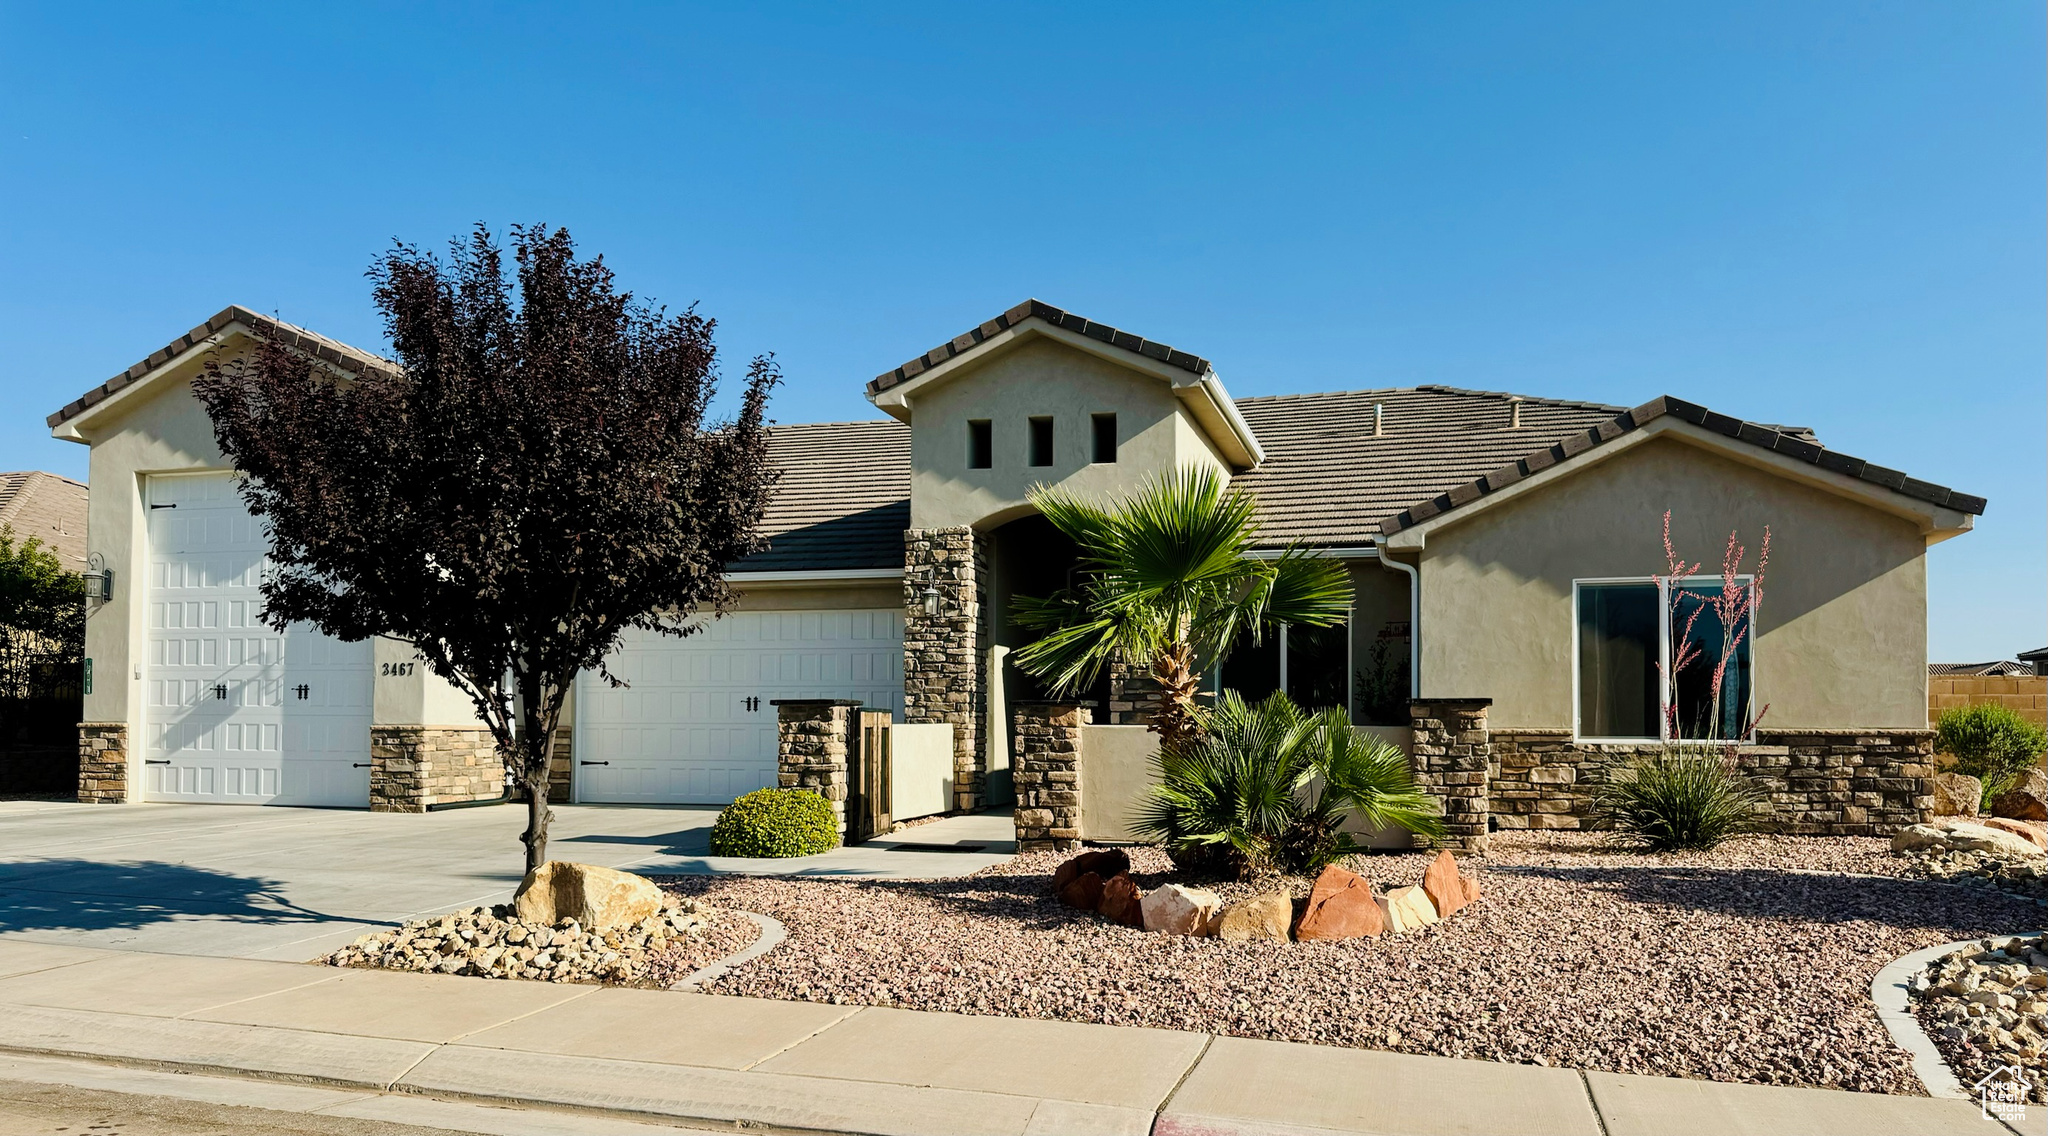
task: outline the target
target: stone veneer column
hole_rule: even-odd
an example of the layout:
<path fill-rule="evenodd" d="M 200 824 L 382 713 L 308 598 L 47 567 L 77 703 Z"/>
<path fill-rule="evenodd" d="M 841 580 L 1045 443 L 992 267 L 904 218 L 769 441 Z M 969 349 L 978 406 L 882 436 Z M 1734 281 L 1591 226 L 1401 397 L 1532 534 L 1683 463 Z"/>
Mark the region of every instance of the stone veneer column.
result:
<path fill-rule="evenodd" d="M 81 722 L 80 727 L 77 800 L 82 803 L 120 804 L 128 802 L 128 728 L 124 722 Z"/>
<path fill-rule="evenodd" d="M 1092 703 L 1069 701 L 1024 701 L 1013 704 L 1015 751 L 1013 770 L 1016 796 L 1015 821 L 1018 852 L 1079 849 L 1081 841 L 1081 727 L 1090 724 Z"/>
<path fill-rule="evenodd" d="M 1412 767 L 1417 785 L 1442 803 L 1446 846 L 1455 850 L 1482 855 L 1488 843 L 1488 778 L 1493 756 L 1486 714 L 1491 699 L 1469 698 L 1465 699 L 1411 699 Z"/>
<path fill-rule="evenodd" d="M 370 809 L 374 812 L 423 813 L 433 806 L 503 798 L 506 768 L 489 729 L 400 725 L 371 727 Z"/>
<path fill-rule="evenodd" d="M 855 716 L 863 703 L 859 700 L 829 699 L 821 700 L 770 700 L 777 712 L 779 785 L 784 788 L 799 788 L 815 791 L 832 803 L 842 840 L 847 830 L 848 764 L 851 731 L 858 728 Z"/>
<path fill-rule="evenodd" d="M 910 529 L 905 531 L 904 612 L 904 722 L 909 723 L 951 723 L 954 727 L 954 810 L 978 809 L 983 800 L 986 763 L 981 751 L 985 730 L 987 677 L 983 643 L 988 639 L 980 585 L 987 577 L 987 544 L 969 527 Z M 927 589 L 937 590 L 936 613 L 926 614 Z"/>

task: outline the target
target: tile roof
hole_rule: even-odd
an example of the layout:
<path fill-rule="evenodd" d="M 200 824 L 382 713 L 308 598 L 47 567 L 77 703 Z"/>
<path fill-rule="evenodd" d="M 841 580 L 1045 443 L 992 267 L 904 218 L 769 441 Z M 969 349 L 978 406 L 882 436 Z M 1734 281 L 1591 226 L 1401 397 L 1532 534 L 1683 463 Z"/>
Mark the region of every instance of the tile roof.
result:
<path fill-rule="evenodd" d="M 1929 663 L 1928 668 L 1930 677 L 2030 675 L 2034 673 L 2031 664 L 2010 660 L 1999 660 L 1985 663 Z"/>
<path fill-rule="evenodd" d="M 1809 430 L 1742 421 L 1666 394 L 1545 447 L 1535 449 L 1484 474 L 1459 483 L 1380 522 L 1381 533 L 1391 535 L 1469 503 L 1668 415 L 1734 439 L 1916 498 L 1972 515 L 1982 515 L 1986 499 L 1951 490 L 1822 446 Z"/>
<path fill-rule="evenodd" d="M 1212 370 L 1207 360 L 1101 323 L 1096 322 L 1031 298 L 1000 315 L 868 382 L 866 391 L 871 397 L 953 358 L 971 352 L 987 340 L 1032 317 L 1186 371 L 1198 376 Z"/>
<path fill-rule="evenodd" d="M 82 572 L 86 566 L 87 485 L 69 478 L 41 471 L 0 472 L 0 526 L 10 527 L 18 539 L 38 538 L 57 556 L 67 570 Z"/>
<path fill-rule="evenodd" d="M 770 454 L 783 474 L 760 528 L 771 544 L 768 550 L 732 564 L 733 572 L 755 571 L 902 568 L 904 555 L 903 532 L 909 526 L 910 428 L 892 418 L 872 421 L 770 427 Z"/>
<path fill-rule="evenodd" d="M 1407 388 L 1242 398 L 1236 404 L 1266 450 L 1267 462 L 1233 480 L 1258 495 L 1265 534 L 1277 543 L 1299 541 L 1325 546 L 1364 545 L 1380 536 L 1379 522 L 1419 500 L 1497 468 L 1533 448 L 1582 432 L 1623 412 L 1620 407 L 1429 385 Z M 1374 436 L 1374 406 L 1381 407 L 1381 436 Z M 1520 398 L 1521 427 L 1512 427 L 1516 398 Z"/>
<path fill-rule="evenodd" d="M 46 424 L 52 429 L 81 413 L 238 321 L 270 340 L 300 350 L 351 373 L 394 370 L 396 366 L 392 361 L 296 326 L 259 314 L 240 305 L 231 305 L 206 321 L 47 417 Z"/>

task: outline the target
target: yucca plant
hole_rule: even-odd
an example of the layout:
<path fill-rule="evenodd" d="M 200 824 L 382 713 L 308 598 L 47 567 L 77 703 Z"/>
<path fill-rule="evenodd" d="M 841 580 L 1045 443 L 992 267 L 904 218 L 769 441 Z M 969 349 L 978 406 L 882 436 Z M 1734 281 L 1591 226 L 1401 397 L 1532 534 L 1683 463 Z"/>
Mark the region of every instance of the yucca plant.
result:
<path fill-rule="evenodd" d="M 1333 627 L 1347 620 L 1353 592 L 1343 562 L 1293 547 L 1271 557 L 1251 555 L 1260 543 L 1256 501 L 1245 491 L 1228 488 L 1214 469 L 1186 468 L 1148 481 L 1129 499 L 1103 504 L 1040 486 L 1029 497 L 1045 518 L 1078 545 L 1081 582 L 1046 597 L 1017 597 L 1013 607 L 1018 624 L 1044 634 L 1010 656 L 1017 666 L 1063 694 L 1084 688 L 1115 658 L 1148 671 L 1161 690 L 1146 723 L 1168 746 L 1183 745 L 1195 738 L 1202 673 L 1245 632 L 1255 638 L 1283 623 L 1307 627 Z"/>
<path fill-rule="evenodd" d="M 1163 746 L 1155 759 L 1159 781 L 1137 807 L 1133 825 L 1139 833 L 1162 843 L 1181 869 L 1198 874 L 1242 877 L 1271 869 L 1310 873 L 1357 848 L 1350 835 L 1340 829 L 1349 815 L 1377 827 L 1395 827 L 1434 837 L 1443 831 L 1433 800 L 1413 785 L 1407 757 L 1399 748 L 1354 730 L 1342 709 L 1330 708 L 1310 715 L 1279 691 L 1254 706 L 1233 691 L 1224 691 L 1213 709 L 1201 713 L 1200 735 L 1185 743 Z"/>
<path fill-rule="evenodd" d="M 1673 746 L 1636 758 L 1618 769 L 1594 791 L 1595 816 L 1602 826 L 1620 834 L 1624 840 L 1650 851 L 1710 850 L 1732 836 L 1766 830 L 1772 817 L 1768 794 L 1736 769 L 1731 752 L 1696 746 Z"/>

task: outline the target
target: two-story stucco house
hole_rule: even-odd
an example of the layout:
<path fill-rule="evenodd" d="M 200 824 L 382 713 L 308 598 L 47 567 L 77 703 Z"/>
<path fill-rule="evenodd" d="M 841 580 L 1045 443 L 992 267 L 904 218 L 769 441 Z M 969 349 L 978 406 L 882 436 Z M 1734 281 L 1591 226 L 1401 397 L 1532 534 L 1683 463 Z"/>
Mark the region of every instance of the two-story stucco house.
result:
<path fill-rule="evenodd" d="M 1756 633 L 1730 661 L 1730 723 L 1769 708 L 1743 750 L 1806 831 L 1876 831 L 1915 818 L 1926 772 L 1926 548 L 1969 529 L 1986 502 L 1829 449 L 1811 430 L 1749 422 L 1666 396 L 1630 408 L 1430 386 L 1234 399 L 1205 359 L 1031 300 L 873 380 L 866 395 L 885 416 L 865 422 L 776 426 L 772 444 L 784 478 L 766 521 L 773 548 L 732 568 L 745 602 L 699 636 L 628 638 L 617 663 L 630 688 L 580 687 L 561 748 L 561 792 L 578 801 L 715 803 L 777 780 L 776 699 L 857 699 L 907 722 L 951 726 L 950 806 L 1003 803 L 1013 705 L 1038 694 L 1004 657 L 1024 640 L 1007 615 L 1011 597 L 1059 587 L 1073 568 L 1073 549 L 1026 502 L 1041 482 L 1109 497 L 1176 466 L 1212 466 L 1258 497 L 1270 542 L 1308 544 L 1350 564 L 1357 596 L 1347 629 L 1276 636 L 1221 663 L 1216 681 L 1255 694 L 1282 686 L 1306 703 L 1347 705 L 1362 726 L 1458 721 L 1482 777 L 1455 777 L 1467 827 L 1575 827 L 1584 811 L 1584 773 L 1670 732 L 1659 668 L 1674 650 L 1660 585 L 1664 513 L 1681 548 L 1714 574 L 1731 530 L 1754 548 L 1768 525 L 1773 549 Z M 497 793 L 497 771 L 470 708 L 394 643 L 338 643 L 306 628 L 279 637 L 257 623 L 255 583 L 264 537 L 242 508 L 190 383 L 210 352 L 239 352 L 255 337 L 284 338 L 348 375 L 387 361 L 235 306 L 50 417 L 54 434 L 92 446 L 90 543 L 111 573 L 90 613 L 82 795 L 93 799 L 281 803 L 418 808 Z M 1112 674 L 1094 694 L 1096 721 L 1130 721 L 1137 693 Z M 1696 731 L 1705 687 L 1695 678 L 1678 689 L 1680 732 Z M 1675 586 L 1715 590 L 1718 576 Z"/>

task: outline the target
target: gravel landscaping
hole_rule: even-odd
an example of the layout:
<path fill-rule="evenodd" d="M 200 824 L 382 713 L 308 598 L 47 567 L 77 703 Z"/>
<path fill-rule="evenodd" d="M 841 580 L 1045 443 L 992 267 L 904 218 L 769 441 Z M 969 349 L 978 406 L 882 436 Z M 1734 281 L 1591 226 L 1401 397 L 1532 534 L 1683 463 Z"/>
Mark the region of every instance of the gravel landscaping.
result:
<path fill-rule="evenodd" d="M 477 907 L 363 936 L 324 959 L 330 965 L 497 978 L 664 987 L 753 943 L 760 927 L 742 914 L 693 900 L 681 900 L 643 921 L 599 930 L 585 929 L 569 918 L 551 924 L 516 918 L 513 906 Z"/>
<path fill-rule="evenodd" d="M 2044 1046 L 2048 1046 L 2048 952 L 2048 941 L 2038 937 L 1987 939 L 1939 959 L 1913 981 L 1918 1020 L 1966 1089 L 2002 1066 L 2017 1065 L 2028 1082 L 2027 1103 L 2048 1105 L 2048 1070 L 2043 1067 Z"/>
<path fill-rule="evenodd" d="M 660 881 L 671 893 L 778 917 L 790 940 L 708 984 L 712 993 L 1131 1025 L 1621 1072 L 1914 1094 L 1923 1089 L 1875 1016 L 1868 990 L 1877 971 L 1897 956 L 1946 941 L 2037 930 L 2043 909 L 2016 896 L 1905 878 L 1913 870 L 1880 839 L 1763 837 L 1734 841 L 1713 852 L 1659 856 L 1617 851 L 1596 835 L 1500 833 L 1491 856 L 1460 861 L 1482 883 L 1484 897 L 1452 920 L 1397 937 L 1326 942 L 1239 942 L 1146 933 L 1062 906 L 1047 889 L 1058 854 L 1027 855 L 967 877 L 936 881 L 838 881 L 800 878 L 674 877 Z M 1418 882 L 1431 857 L 1418 853 L 1357 857 L 1346 863 L 1384 889 Z M 1170 879 L 1163 853 L 1134 848 L 1131 873 L 1142 888 Z M 1267 881 L 1210 885 L 1232 901 L 1276 888 Z M 1293 878 L 1278 885 L 1305 897 L 1311 881 Z"/>

